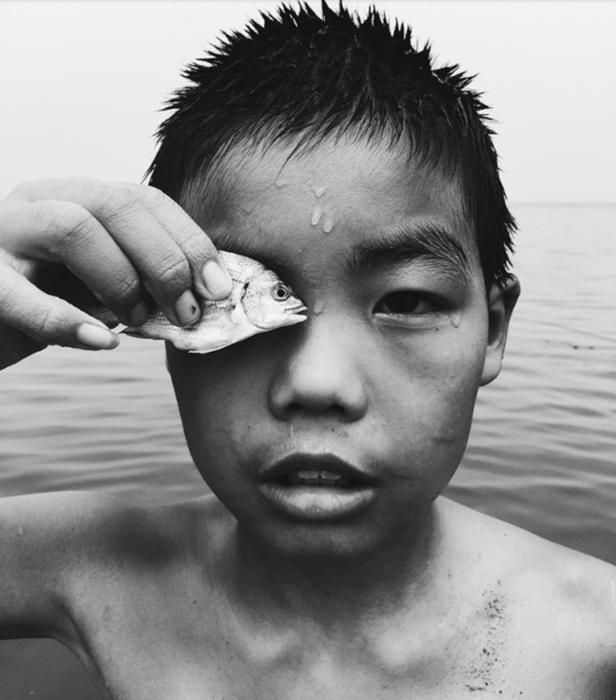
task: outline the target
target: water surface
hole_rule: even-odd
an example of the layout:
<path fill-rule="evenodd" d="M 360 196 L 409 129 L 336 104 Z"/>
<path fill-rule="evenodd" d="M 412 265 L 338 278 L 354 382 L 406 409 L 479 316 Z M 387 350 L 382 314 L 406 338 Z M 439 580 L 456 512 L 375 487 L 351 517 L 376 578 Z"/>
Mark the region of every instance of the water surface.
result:
<path fill-rule="evenodd" d="M 467 453 L 447 492 L 450 497 L 560 543 L 616 563 L 616 206 L 544 206 L 514 206 L 520 229 L 515 266 L 524 290 L 511 325 L 505 368 L 496 382 L 480 391 Z M 190 497 L 207 490 L 189 459 L 165 366 L 162 344 L 125 338 L 120 349 L 106 354 L 51 348 L 0 375 L 0 496 L 66 489 L 92 489 L 129 495 L 139 500 L 164 502 Z M 0 642 L 0 699 L 92 700 L 97 696 L 79 664 L 56 642 L 27 640 Z"/>

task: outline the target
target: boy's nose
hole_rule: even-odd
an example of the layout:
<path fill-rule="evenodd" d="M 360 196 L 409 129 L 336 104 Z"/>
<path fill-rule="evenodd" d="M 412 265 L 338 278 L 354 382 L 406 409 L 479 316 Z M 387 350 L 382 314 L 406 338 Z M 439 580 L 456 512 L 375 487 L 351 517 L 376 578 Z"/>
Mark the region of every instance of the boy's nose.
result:
<path fill-rule="evenodd" d="M 353 331 L 348 317 L 321 318 L 313 317 L 299 328 L 300 334 L 282 359 L 270 387 L 269 398 L 271 413 L 283 421 L 299 415 L 329 415 L 345 422 L 356 421 L 366 413 L 367 399 L 358 359 L 361 352 L 356 335 Z"/>

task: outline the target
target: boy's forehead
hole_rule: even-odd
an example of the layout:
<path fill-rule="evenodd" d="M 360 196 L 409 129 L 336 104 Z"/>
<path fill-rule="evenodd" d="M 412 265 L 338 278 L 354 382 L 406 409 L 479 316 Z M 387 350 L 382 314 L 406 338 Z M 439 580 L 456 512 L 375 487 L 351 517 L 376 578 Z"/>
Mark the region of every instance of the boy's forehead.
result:
<path fill-rule="evenodd" d="M 298 149 L 292 141 L 273 145 L 257 144 L 243 144 L 231 150 L 223 161 L 225 194 L 233 205 L 239 199 L 263 198 L 269 190 L 275 189 L 277 198 L 296 198 L 301 191 L 308 197 L 331 199 L 337 197 L 352 200 L 364 201 L 368 192 L 391 210 L 401 212 L 410 207 L 420 216 L 424 208 L 438 206 L 448 209 L 453 208 L 461 201 L 457 178 L 447 178 L 440 168 L 417 164 L 413 158 L 408 157 L 407 148 L 403 146 L 389 148 L 380 140 L 373 143 L 363 139 L 338 138 L 328 137 L 318 144 Z"/>
<path fill-rule="evenodd" d="M 333 253 L 343 239 L 364 243 L 410 228 L 417 222 L 445 231 L 474 253 L 475 247 L 471 227 L 465 216 L 460 184 L 457 176 L 447 176 L 442 168 L 418 163 L 404 146 L 390 147 L 383 141 L 369 142 L 362 138 L 329 138 L 302 150 L 293 142 L 278 142 L 273 145 L 257 144 L 241 144 L 230 149 L 221 160 L 206 192 L 196 210 L 189 204 L 189 211 L 208 231 L 219 248 L 233 248 L 240 252 L 258 254 L 258 240 L 274 241 L 278 232 L 317 238 L 319 244 Z M 208 203 L 216 203 L 214 212 Z"/>

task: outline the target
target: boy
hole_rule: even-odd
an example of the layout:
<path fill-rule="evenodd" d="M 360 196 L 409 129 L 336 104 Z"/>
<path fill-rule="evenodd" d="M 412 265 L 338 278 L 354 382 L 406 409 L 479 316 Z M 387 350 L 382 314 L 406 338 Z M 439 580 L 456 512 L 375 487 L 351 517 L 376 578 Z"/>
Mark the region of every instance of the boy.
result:
<path fill-rule="evenodd" d="M 518 283 L 506 270 L 513 222 L 507 210 L 489 132 L 482 120 L 483 107 L 456 69 L 431 67 L 428 51 L 414 51 L 404 28 L 390 29 L 374 11 L 365 21 L 324 7 L 322 18 L 306 8 L 283 10 L 226 39 L 209 61 L 190 67 L 191 86 L 177 94 L 151 171 L 153 188 L 75 180 L 38 182 L 19 187 L 0 208 L 1 364 L 8 365 L 51 343 L 98 349 L 115 347 L 118 338 L 81 310 L 94 295 L 123 321 L 138 324 L 145 320 L 146 291 L 178 325 L 198 321 L 197 295 L 223 299 L 231 287 L 215 249 L 234 251 L 259 259 L 289 282 L 311 311 L 307 323 L 260 335 L 210 355 L 189 355 L 167 346 L 167 360 L 194 463 L 216 496 L 175 506 L 144 509 L 102 494 L 55 494 L 5 499 L 0 513 L 0 633 L 9 636 L 54 636 L 72 649 L 93 672 L 105 697 L 126 699 L 283 698 L 503 698 L 611 698 L 616 691 L 615 569 L 438 497 L 460 462 L 468 435 L 476 392 L 498 375 Z M 48 293 L 71 288 L 73 305 Z"/>

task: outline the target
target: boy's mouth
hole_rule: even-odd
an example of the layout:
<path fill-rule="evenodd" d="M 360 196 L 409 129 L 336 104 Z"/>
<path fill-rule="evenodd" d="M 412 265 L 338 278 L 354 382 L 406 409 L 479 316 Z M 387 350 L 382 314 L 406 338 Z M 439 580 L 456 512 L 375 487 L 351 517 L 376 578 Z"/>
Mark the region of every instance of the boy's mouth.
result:
<path fill-rule="evenodd" d="M 335 519 L 353 514 L 369 505 L 376 495 L 377 478 L 332 455 L 298 454 L 288 456 L 265 469 L 260 476 L 259 490 L 269 503 L 295 518 L 310 520 L 324 520 Z"/>
<path fill-rule="evenodd" d="M 349 477 L 336 472 L 325 470 L 302 470 L 281 476 L 278 480 L 280 483 L 292 485 L 307 485 L 316 486 L 318 485 L 342 488 L 350 486 L 353 480 Z"/>

